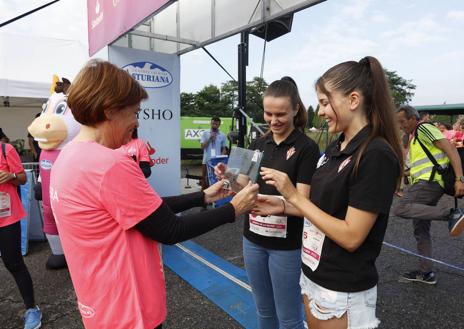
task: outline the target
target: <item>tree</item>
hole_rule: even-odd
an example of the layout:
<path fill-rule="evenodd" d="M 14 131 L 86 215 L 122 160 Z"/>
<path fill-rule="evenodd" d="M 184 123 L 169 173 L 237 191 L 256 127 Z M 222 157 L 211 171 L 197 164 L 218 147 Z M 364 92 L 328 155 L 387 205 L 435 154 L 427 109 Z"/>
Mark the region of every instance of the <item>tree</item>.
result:
<path fill-rule="evenodd" d="M 198 110 L 196 106 L 195 98 L 195 94 L 191 93 L 182 92 L 180 96 L 181 108 L 181 115 L 184 116 L 198 116 Z"/>
<path fill-rule="evenodd" d="M 417 87 L 412 82 L 412 80 L 407 80 L 398 75 L 395 71 L 391 71 L 384 69 L 385 73 L 388 83 L 389 83 L 392 96 L 395 107 L 398 108 L 404 104 L 408 104 L 412 99 L 414 95 L 414 91 Z"/>
<path fill-rule="evenodd" d="M 196 107 L 198 111 L 199 116 L 204 116 L 208 117 L 219 116 L 217 117 L 223 116 L 227 111 L 228 106 L 221 99 L 221 94 L 220 89 L 216 86 L 212 85 L 208 85 L 198 92 L 195 97 L 195 101 Z"/>
<path fill-rule="evenodd" d="M 238 103 L 238 82 L 233 80 L 230 80 L 222 84 L 221 89 L 221 96 L 222 100 L 227 106 L 227 112 L 231 117 L 234 110 Z"/>
<path fill-rule="evenodd" d="M 181 93 L 181 116 L 204 116 L 208 117 L 217 116 L 228 117 L 232 116 L 238 104 L 238 81 L 231 80 L 222 84 L 221 89 L 213 85 L 206 86 L 197 93 Z M 264 92 L 268 85 L 264 79 L 256 77 L 252 80 L 247 82 L 247 91 L 246 89 L 247 104 L 245 112 L 256 122 L 263 122 L 263 117 L 262 100 Z"/>
<path fill-rule="evenodd" d="M 319 129 L 323 127 L 322 126 L 324 123 L 324 119 L 321 119 L 318 114 L 319 108 L 319 104 L 318 104 L 314 112 L 314 115 L 312 121 L 312 126 Z"/>
<path fill-rule="evenodd" d="M 253 119 L 254 122 L 264 123 L 263 114 L 263 95 L 268 86 L 265 80 L 259 77 L 254 77 L 252 81 L 248 81 L 246 85 L 247 85 L 246 94 L 247 99 L 246 110 L 247 114 Z"/>
<path fill-rule="evenodd" d="M 307 112 L 308 116 L 308 120 L 307 127 L 310 128 L 314 126 L 313 124 L 314 116 L 315 118 L 315 113 L 314 109 L 311 104 L 308 108 Z"/>
<path fill-rule="evenodd" d="M 246 113 L 252 118 L 254 122 L 263 122 L 263 115 L 262 100 L 264 92 L 268 85 L 265 80 L 259 77 L 255 77 L 252 81 L 247 81 L 246 88 Z M 221 97 L 224 103 L 228 105 L 231 115 L 238 104 L 238 81 L 231 80 L 224 83 L 221 87 Z"/>

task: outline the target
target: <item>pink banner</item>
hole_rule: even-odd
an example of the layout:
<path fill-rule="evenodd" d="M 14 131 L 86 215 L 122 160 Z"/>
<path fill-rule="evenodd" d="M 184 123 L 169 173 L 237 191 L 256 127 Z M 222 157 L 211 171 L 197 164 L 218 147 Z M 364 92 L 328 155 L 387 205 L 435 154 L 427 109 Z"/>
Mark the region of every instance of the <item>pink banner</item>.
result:
<path fill-rule="evenodd" d="M 88 20 L 89 55 L 92 55 L 105 46 L 112 42 L 164 6 L 174 0 L 87 0 Z"/>

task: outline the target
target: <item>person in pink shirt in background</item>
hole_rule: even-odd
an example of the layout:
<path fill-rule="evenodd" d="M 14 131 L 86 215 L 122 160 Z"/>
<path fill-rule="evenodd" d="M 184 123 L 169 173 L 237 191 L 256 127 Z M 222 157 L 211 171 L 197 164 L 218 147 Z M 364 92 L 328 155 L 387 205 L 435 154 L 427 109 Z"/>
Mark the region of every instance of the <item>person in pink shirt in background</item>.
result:
<path fill-rule="evenodd" d="M 25 184 L 27 179 L 20 158 L 18 154 L 12 145 L 0 142 L 0 246 L 0 251 L 2 260 L 8 270 L 14 278 L 18 287 L 26 308 L 26 312 L 24 317 L 25 323 L 24 329 L 37 329 L 41 327 L 41 321 L 42 315 L 41 311 L 35 302 L 33 284 L 30 274 L 21 254 L 21 231 L 20 220 L 26 216 L 26 213 L 17 190 L 19 185 Z"/>
<path fill-rule="evenodd" d="M 463 126 L 464 124 L 462 119 L 460 119 L 453 124 L 453 128 L 454 132 L 455 132 L 453 137 L 450 141 L 457 147 L 462 147 L 463 143 L 463 139 L 464 135 L 463 130 Z"/>
<path fill-rule="evenodd" d="M 450 124 L 441 122 L 438 122 L 434 124 L 442 133 L 445 138 L 450 141 L 454 138 L 456 132 L 455 132 L 453 128 Z"/>
<path fill-rule="evenodd" d="M 251 210 L 256 199 L 258 186 L 251 183 L 233 197 L 231 201 L 218 208 L 177 217 L 179 212 L 224 198 L 230 193 L 222 188 L 224 182 L 220 181 L 203 191 L 179 196 L 161 198 L 147 182 L 136 162 L 117 149 L 130 141 L 132 133 L 138 126 L 137 115 L 140 109 L 140 102 L 148 97 L 146 91 L 125 71 L 108 62 L 92 59 L 79 73 L 69 91 L 68 103 L 76 120 L 82 124 L 80 132 L 73 141 L 64 147 L 52 169 L 50 189 L 50 198 L 84 325 L 86 329 L 126 328 L 149 329 L 160 328 L 166 317 L 166 296 L 162 261 L 159 250 L 160 243 L 173 244 L 195 237 L 223 224 L 234 221 L 236 217 Z"/>
<path fill-rule="evenodd" d="M 134 129 L 131 139 L 127 144 L 123 145 L 120 149 L 122 152 L 130 157 L 138 164 L 144 175 L 147 179 L 151 174 L 151 160 L 149 154 L 148 146 L 142 139 L 138 138 L 138 129 Z"/>

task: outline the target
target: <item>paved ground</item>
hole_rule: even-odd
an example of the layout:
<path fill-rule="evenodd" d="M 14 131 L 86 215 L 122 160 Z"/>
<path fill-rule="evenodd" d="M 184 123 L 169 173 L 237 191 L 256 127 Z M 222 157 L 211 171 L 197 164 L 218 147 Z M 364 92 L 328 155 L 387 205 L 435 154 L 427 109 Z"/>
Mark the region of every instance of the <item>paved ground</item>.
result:
<path fill-rule="evenodd" d="M 408 255 L 388 246 L 384 246 L 377 262 L 380 278 L 378 296 L 378 316 L 382 322 L 380 328 L 441 328 L 464 328 L 462 306 L 462 297 L 464 293 L 464 271 L 453 269 L 443 265 L 436 265 L 439 281 L 436 286 L 398 283 L 398 276 L 403 272 L 414 268 L 417 261 L 415 257 Z M 52 329 L 72 329 L 83 328 L 76 306 L 71 282 L 67 270 L 48 271 L 43 268 L 49 253 L 47 243 L 34 243 L 25 259 L 34 280 L 37 299 L 44 312 L 43 328 Z M 166 268 L 166 277 L 168 296 L 168 318 L 164 326 L 169 329 L 188 328 L 200 329 L 241 328 L 239 324 Z M 243 267 L 241 240 L 242 222 L 237 222 L 220 228 L 194 240 L 199 244 L 238 266 Z M 22 304 L 18 291 L 9 273 L 0 264 L 0 329 L 21 328 Z M 464 237 L 452 238 L 448 237 L 446 222 L 434 222 L 432 225 L 434 249 L 434 257 L 445 262 L 464 268 Z M 412 233 L 411 222 L 391 216 L 385 241 L 414 251 L 414 241 Z M 442 202 L 452 204 L 451 198 L 443 198 Z M 190 185 L 194 186 L 195 182 L 190 180 Z"/>

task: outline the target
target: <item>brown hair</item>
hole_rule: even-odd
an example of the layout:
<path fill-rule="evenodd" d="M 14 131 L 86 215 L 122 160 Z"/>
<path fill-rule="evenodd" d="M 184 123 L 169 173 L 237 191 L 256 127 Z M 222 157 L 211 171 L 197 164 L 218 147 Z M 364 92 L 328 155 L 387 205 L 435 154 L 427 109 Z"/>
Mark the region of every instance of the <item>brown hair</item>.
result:
<path fill-rule="evenodd" d="M 308 120 L 308 117 L 306 109 L 303 103 L 300 98 L 297 86 L 295 82 L 291 77 L 286 76 L 281 79 L 273 82 L 269 85 L 264 93 L 263 97 L 269 96 L 276 97 L 289 97 L 293 109 L 298 111 L 294 119 L 294 126 L 303 132 Z"/>
<path fill-rule="evenodd" d="M 69 90 L 67 102 L 72 111 L 74 118 L 80 123 L 84 125 L 93 126 L 99 123 L 107 120 L 105 110 L 119 111 L 128 106 L 132 106 L 139 103 L 142 100 L 148 98 L 148 95 L 141 85 L 124 70 L 108 62 L 94 59 L 89 61 L 81 70 L 75 79 Z"/>
<path fill-rule="evenodd" d="M 394 106 L 383 68 L 377 59 L 368 55 L 358 62 L 350 61 L 341 63 L 331 68 L 320 77 L 316 82 L 316 87 L 329 98 L 331 104 L 331 95 L 327 88 L 340 92 L 345 96 L 356 90 L 362 93 L 364 101 L 363 106 L 369 123 L 371 128 L 368 138 L 364 141 L 356 158 L 355 171 L 356 172 L 361 158 L 365 150 L 369 144 L 374 138 L 379 137 L 385 139 L 396 156 L 400 164 L 401 178 L 403 169 L 403 153 L 396 125 Z"/>

